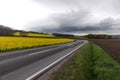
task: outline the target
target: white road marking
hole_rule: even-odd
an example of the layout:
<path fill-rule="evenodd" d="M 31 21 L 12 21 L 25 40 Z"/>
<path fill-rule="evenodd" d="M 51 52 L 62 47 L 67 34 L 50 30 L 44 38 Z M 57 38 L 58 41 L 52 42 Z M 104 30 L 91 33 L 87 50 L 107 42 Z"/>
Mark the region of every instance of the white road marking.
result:
<path fill-rule="evenodd" d="M 30 56 L 38 54 L 44 52 L 49 51 L 49 48 L 48 50 L 42 50 L 44 51 L 35 52 L 27 55 L 29 55 Z"/>
<path fill-rule="evenodd" d="M 28 55 L 30 56 L 38 54 L 44 52 L 48 51 L 52 49 L 56 49 L 55 48 L 51 48 L 51 49 L 44 50 L 36 52 L 29 54 Z"/>
<path fill-rule="evenodd" d="M 25 80 L 33 80 L 35 76 L 36 77 L 38 75 L 51 67 L 65 58 L 74 52 L 88 42 L 86 41 L 84 41 L 84 43 L 80 45 L 76 48 L 67 54 L 55 61 L 42 69 L 28 78 Z"/>

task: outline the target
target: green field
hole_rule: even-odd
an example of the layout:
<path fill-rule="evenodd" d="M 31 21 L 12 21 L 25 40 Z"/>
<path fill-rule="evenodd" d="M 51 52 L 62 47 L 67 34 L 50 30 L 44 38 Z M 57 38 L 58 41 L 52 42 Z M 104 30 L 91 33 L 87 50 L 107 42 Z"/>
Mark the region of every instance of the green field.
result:
<path fill-rule="evenodd" d="M 66 63 L 64 64 L 60 70 L 58 70 L 58 72 L 53 73 L 52 80 L 120 80 L 120 65 L 115 61 L 105 52 L 99 47 L 96 45 L 90 42 L 87 44 L 79 50 L 77 51 L 76 52 L 75 56 Z"/>

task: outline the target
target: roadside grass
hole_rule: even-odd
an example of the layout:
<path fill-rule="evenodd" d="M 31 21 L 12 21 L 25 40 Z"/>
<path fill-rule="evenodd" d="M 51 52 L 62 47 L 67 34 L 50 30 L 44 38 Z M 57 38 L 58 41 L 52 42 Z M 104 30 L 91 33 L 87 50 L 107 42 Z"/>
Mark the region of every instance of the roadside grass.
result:
<path fill-rule="evenodd" d="M 53 74 L 51 78 L 53 80 L 120 80 L 120 65 L 115 61 L 104 51 L 98 46 L 94 44 L 91 42 L 88 43 L 80 49 L 77 52 L 76 50 L 76 54 L 66 63 L 62 65 L 61 69 L 54 73 Z"/>

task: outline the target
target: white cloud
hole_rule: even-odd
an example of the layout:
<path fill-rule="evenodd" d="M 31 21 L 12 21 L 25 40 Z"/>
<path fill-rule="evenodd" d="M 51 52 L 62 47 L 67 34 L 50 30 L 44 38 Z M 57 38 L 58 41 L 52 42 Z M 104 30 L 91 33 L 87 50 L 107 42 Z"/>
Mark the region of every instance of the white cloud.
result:
<path fill-rule="evenodd" d="M 26 24 L 30 22 L 31 21 L 33 21 L 37 19 L 42 19 L 46 17 L 53 12 L 51 11 L 53 10 L 51 10 L 46 7 L 45 6 L 36 4 L 34 1 L 30 0 L 0 0 L 0 24 L 10 26 L 16 29 L 24 29 Z"/>

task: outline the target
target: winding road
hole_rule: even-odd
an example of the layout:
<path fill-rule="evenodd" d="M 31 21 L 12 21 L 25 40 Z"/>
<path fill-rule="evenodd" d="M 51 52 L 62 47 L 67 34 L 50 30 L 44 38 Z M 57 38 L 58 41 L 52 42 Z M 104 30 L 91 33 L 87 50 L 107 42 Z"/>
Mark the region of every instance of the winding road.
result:
<path fill-rule="evenodd" d="M 71 55 L 75 51 L 85 44 L 88 41 L 81 40 L 77 40 L 74 42 L 63 44 L 55 45 L 44 47 L 29 49 L 16 51 L 8 52 L 1 54 L 0 55 L 0 80 L 34 80 L 36 76 L 40 75 L 44 73 L 53 66 L 60 62 L 61 61 L 63 60 L 61 59 L 67 58 L 67 56 Z"/>

